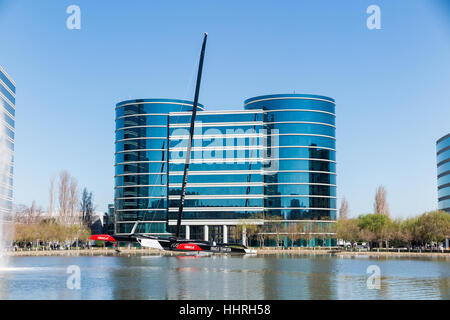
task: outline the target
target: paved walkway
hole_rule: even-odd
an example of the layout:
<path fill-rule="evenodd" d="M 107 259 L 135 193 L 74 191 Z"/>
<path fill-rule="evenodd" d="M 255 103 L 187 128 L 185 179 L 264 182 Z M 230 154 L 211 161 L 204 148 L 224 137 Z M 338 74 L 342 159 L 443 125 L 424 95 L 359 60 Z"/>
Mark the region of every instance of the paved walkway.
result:
<path fill-rule="evenodd" d="M 432 252 L 434 253 L 424 252 L 379 252 L 373 251 L 369 252 L 365 251 L 358 252 L 342 251 L 325 248 L 315 249 L 300 248 L 286 249 L 265 248 L 263 249 L 257 249 L 257 255 L 330 255 L 343 257 L 344 256 L 356 256 L 391 257 L 429 257 L 433 256 L 450 258 L 450 253 Z M 6 255 L 11 256 L 62 256 L 85 255 L 118 255 L 142 254 L 161 255 L 177 255 L 194 254 L 192 253 L 165 251 L 161 251 L 156 249 L 142 248 L 120 248 L 120 253 L 117 253 L 114 248 L 93 248 L 91 249 L 53 250 L 33 250 L 11 251 L 6 252 Z"/>

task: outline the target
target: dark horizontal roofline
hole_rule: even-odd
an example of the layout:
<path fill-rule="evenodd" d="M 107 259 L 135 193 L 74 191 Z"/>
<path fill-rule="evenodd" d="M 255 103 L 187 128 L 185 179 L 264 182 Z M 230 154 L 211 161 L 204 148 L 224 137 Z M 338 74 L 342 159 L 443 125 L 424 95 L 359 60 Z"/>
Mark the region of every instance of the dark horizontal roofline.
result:
<path fill-rule="evenodd" d="M 450 199 L 450 194 L 449 196 L 445 196 L 438 199 L 439 202 L 442 201 Z"/>
<path fill-rule="evenodd" d="M 117 107 L 127 104 L 136 104 L 150 102 L 172 103 L 173 103 L 193 105 L 193 101 L 185 100 L 181 99 L 177 99 L 157 98 L 150 98 L 148 99 L 135 99 L 125 100 L 120 102 L 116 104 L 116 108 Z M 198 107 L 204 109 L 204 107 L 202 104 L 198 103 Z"/>
<path fill-rule="evenodd" d="M 444 164 L 450 162 L 450 158 L 449 158 L 447 159 L 446 159 L 442 161 L 437 164 L 437 167 L 439 167 Z"/>
<path fill-rule="evenodd" d="M 436 143 L 437 144 L 444 140 L 448 138 L 450 138 L 450 133 L 438 139 Z"/>
<path fill-rule="evenodd" d="M 15 87 L 16 85 L 16 84 L 14 80 L 12 78 L 0 64 L 0 72 L 2 72 Z"/>
<path fill-rule="evenodd" d="M 445 188 L 450 187 L 450 183 L 446 183 L 446 184 L 438 186 L 438 190 Z"/>
<path fill-rule="evenodd" d="M 437 178 L 441 178 L 442 177 L 450 174 L 450 170 L 446 171 L 438 175 Z"/>
<path fill-rule="evenodd" d="M 249 98 L 244 101 L 244 105 L 245 105 L 253 101 L 263 99 L 284 98 L 305 98 L 322 99 L 327 100 L 333 103 L 336 101 L 332 98 L 326 96 L 311 94 L 272 94 L 270 95 L 265 95 Z"/>
<path fill-rule="evenodd" d="M 448 146 L 442 149 L 437 152 L 437 155 L 439 155 L 444 152 L 448 150 L 450 150 L 450 146 Z"/>

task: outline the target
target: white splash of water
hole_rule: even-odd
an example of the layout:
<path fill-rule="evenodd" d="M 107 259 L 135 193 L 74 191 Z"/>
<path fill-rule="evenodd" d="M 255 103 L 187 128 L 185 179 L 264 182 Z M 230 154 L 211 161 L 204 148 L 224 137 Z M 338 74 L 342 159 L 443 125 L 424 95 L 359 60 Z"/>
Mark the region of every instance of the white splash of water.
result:
<path fill-rule="evenodd" d="M 18 272 L 16 273 L 23 272 L 27 272 L 25 273 L 34 272 L 48 272 L 63 271 L 67 270 L 67 268 L 59 267 L 7 267 L 5 268 L 0 268 L 0 273 L 13 273 Z"/>

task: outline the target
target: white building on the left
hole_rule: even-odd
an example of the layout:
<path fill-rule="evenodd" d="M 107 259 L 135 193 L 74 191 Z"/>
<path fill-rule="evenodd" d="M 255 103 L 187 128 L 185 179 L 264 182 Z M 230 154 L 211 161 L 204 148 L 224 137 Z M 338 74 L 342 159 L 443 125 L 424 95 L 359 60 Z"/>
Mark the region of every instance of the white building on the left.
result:
<path fill-rule="evenodd" d="M 3 243 L 7 238 L 9 231 L 8 225 L 10 225 L 12 221 L 13 187 L 14 147 L 15 109 L 15 99 L 16 87 L 15 83 L 2 67 L 0 66 L 0 147 L 0 214 L 1 222 L 0 239 Z"/>

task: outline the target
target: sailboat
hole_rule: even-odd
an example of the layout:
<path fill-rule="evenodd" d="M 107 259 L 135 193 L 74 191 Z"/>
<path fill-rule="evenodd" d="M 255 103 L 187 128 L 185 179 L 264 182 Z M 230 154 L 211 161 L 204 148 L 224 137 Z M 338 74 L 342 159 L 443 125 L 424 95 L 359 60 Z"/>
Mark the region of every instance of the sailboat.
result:
<path fill-rule="evenodd" d="M 135 223 L 129 235 L 92 235 L 89 240 L 106 241 L 112 242 L 121 241 L 136 241 L 143 247 L 172 251 L 193 252 L 227 253 L 250 254 L 254 254 L 257 252 L 241 244 L 216 243 L 204 240 L 199 240 L 181 239 L 180 234 L 181 224 L 183 212 L 187 180 L 190 161 L 195 121 L 197 109 L 204 57 L 207 38 L 207 33 L 205 33 L 203 40 L 197 76 L 196 86 L 190 125 L 189 135 L 181 192 L 177 221 L 176 233 L 175 237 L 169 237 L 167 238 L 136 233 L 138 222 Z"/>

